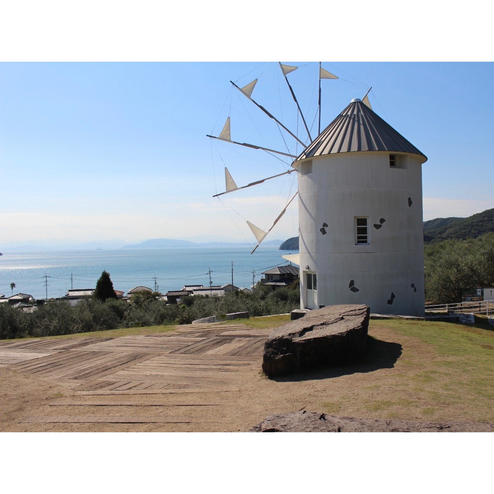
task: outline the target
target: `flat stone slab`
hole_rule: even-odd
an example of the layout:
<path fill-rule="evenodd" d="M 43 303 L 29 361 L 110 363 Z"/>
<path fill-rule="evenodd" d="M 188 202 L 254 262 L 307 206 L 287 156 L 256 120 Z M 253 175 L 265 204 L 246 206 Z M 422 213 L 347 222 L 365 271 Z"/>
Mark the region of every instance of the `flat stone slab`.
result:
<path fill-rule="evenodd" d="M 302 318 L 294 320 L 276 329 L 269 337 L 265 344 L 262 368 L 265 374 L 271 377 L 280 376 L 321 366 L 339 365 L 344 363 L 358 361 L 364 353 L 366 348 L 369 317 L 369 307 L 365 305 L 334 305 L 311 311 Z"/>
<path fill-rule="evenodd" d="M 334 416 L 323 413 L 310 412 L 305 410 L 286 414 L 275 415 L 268 417 L 259 424 L 252 428 L 250 432 L 493 432 L 493 424 L 474 422 L 420 422 L 404 420 L 367 419 L 352 417 L 342 417 Z"/>
<path fill-rule="evenodd" d="M 226 316 L 226 320 L 240 319 L 245 318 L 249 318 L 249 312 L 247 311 L 243 311 L 241 312 L 227 313 Z"/>

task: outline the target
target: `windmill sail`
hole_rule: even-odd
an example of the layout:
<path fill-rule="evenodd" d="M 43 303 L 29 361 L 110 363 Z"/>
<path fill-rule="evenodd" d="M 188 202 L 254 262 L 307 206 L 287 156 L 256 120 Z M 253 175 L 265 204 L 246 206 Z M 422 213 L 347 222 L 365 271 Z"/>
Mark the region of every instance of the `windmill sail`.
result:
<path fill-rule="evenodd" d="M 226 192 L 230 192 L 238 189 L 238 187 L 236 183 L 230 173 L 227 167 L 225 167 L 225 180 Z"/>
<path fill-rule="evenodd" d="M 246 96 L 253 103 L 270 118 L 272 119 L 287 132 L 305 148 L 306 146 L 300 139 L 283 124 L 273 115 L 265 108 L 257 102 L 251 97 L 252 91 L 254 86 L 257 81 L 257 79 L 242 88 L 241 88 L 231 80 L 230 83 Z"/>
<path fill-rule="evenodd" d="M 297 171 L 296 169 L 291 169 L 281 173 L 271 176 L 252 182 L 240 187 L 237 186 L 226 167 L 225 168 L 225 176 L 226 188 L 225 192 L 222 192 L 214 195 L 211 197 L 216 197 L 232 192 L 236 190 L 240 190 L 257 185 L 265 182 L 265 181 L 273 179 L 285 175 L 290 174 Z"/>
<path fill-rule="evenodd" d="M 265 232 L 254 225 L 248 221 L 247 222 L 257 239 L 259 243 L 255 247 L 251 252 L 252 255 L 260 245 L 264 239 L 272 230 L 278 222 L 283 216 L 294 198 L 298 195 L 298 190 L 291 198 L 287 204 L 284 208 L 276 218 L 271 226 L 267 232 Z M 259 231 L 264 235 L 258 237 Z M 254 228 L 258 231 L 257 235 Z"/>
<path fill-rule="evenodd" d="M 297 66 L 293 66 L 279 63 L 281 64 L 280 65 L 284 75 L 286 75 L 296 70 L 297 70 L 298 67 Z"/>
<path fill-rule="evenodd" d="M 258 79 L 253 80 L 253 81 L 241 88 L 240 89 L 244 95 L 250 98 L 254 89 L 254 88 L 257 83 Z"/>
<path fill-rule="evenodd" d="M 247 223 L 257 240 L 259 245 L 263 240 L 267 234 L 269 232 L 266 232 L 261 229 L 249 221 L 247 219 Z"/>
<path fill-rule="evenodd" d="M 227 119 L 221 132 L 218 138 L 224 140 L 231 141 L 230 124 L 230 117 L 227 117 Z"/>
<path fill-rule="evenodd" d="M 338 79 L 338 76 L 337 76 L 333 74 L 321 67 L 320 68 L 320 79 Z"/>
<path fill-rule="evenodd" d="M 367 91 L 362 99 L 362 103 L 364 103 L 368 108 L 372 110 L 372 106 L 368 97 L 369 94 L 372 89 L 372 85 Z"/>
<path fill-rule="evenodd" d="M 272 149 L 261 146 L 248 143 L 243 143 L 239 142 L 229 139 L 225 139 L 218 136 L 214 136 L 207 134 L 206 136 L 213 139 L 218 139 L 238 145 L 250 148 L 252 149 L 268 151 L 266 152 L 270 153 L 274 153 L 293 158 L 296 158 L 297 156 L 292 154 Z"/>

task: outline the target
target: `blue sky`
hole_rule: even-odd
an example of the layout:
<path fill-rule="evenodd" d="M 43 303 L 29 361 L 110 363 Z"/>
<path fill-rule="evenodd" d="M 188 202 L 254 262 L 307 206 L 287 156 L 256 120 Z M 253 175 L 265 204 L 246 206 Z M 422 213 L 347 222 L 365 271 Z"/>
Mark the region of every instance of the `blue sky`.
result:
<path fill-rule="evenodd" d="M 161 237 L 201 240 L 252 240 L 245 218 L 266 229 L 297 185 L 294 175 L 216 201 L 210 196 L 223 189 L 223 166 L 227 165 L 238 184 L 283 171 L 290 166 L 264 153 L 210 140 L 204 134 L 219 134 L 227 115 L 231 116 L 232 138 L 298 154 L 300 148 L 290 136 L 281 137 L 278 127 L 227 82 L 231 79 L 241 86 L 258 77 L 259 81 L 252 96 L 304 139 L 306 135 L 277 63 L 0 63 L 0 244 L 28 243 L 129 242 Z M 423 167 L 424 218 L 468 215 L 493 206 L 493 63 L 335 63 L 327 62 L 322 65 L 341 79 L 323 81 L 322 129 L 355 97 L 361 97 L 371 85 L 370 97 L 374 110 L 430 158 Z M 314 135 L 317 125 L 317 63 L 285 61 L 300 68 L 289 76 Z M 283 238 L 297 233 L 296 207 L 292 207 L 271 238 Z"/>

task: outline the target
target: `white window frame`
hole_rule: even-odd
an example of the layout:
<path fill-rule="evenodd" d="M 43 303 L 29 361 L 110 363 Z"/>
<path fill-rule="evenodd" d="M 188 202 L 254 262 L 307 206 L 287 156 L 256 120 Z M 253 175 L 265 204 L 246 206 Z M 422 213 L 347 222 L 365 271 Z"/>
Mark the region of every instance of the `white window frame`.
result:
<path fill-rule="evenodd" d="M 354 216 L 354 242 L 356 246 L 366 245 L 370 245 L 370 239 L 369 218 L 366 216 Z M 358 225 L 358 220 L 365 220 L 365 229 L 366 229 L 365 234 L 358 232 L 358 229 L 364 227 L 363 225 Z M 366 242 L 359 241 L 359 236 L 363 236 L 361 235 L 365 235 Z"/>

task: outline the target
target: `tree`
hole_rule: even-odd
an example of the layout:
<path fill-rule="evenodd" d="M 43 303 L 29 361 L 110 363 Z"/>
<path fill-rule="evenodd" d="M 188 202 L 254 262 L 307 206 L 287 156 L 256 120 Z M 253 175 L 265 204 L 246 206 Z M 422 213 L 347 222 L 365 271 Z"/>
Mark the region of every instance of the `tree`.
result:
<path fill-rule="evenodd" d="M 13 296 L 13 290 L 16 286 L 17 285 L 13 282 L 11 282 L 10 285 L 11 291 Z"/>
<path fill-rule="evenodd" d="M 111 281 L 109 273 L 105 271 L 103 271 L 98 281 L 97 282 L 96 287 L 94 293 L 94 297 L 99 300 L 103 302 L 110 298 L 118 298 L 114 290 L 112 281 Z"/>

